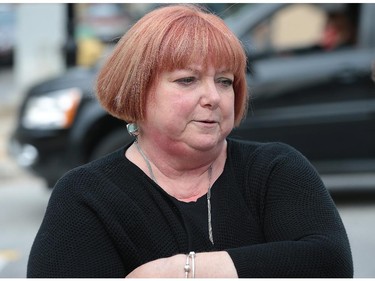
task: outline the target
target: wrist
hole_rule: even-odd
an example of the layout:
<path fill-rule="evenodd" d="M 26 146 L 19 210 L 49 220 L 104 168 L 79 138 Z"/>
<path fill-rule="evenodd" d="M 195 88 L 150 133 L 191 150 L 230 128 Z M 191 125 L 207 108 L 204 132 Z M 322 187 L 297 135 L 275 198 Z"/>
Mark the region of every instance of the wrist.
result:
<path fill-rule="evenodd" d="M 185 278 L 195 278 L 195 260 L 196 254 L 193 250 L 186 255 L 186 258 L 184 268 Z"/>

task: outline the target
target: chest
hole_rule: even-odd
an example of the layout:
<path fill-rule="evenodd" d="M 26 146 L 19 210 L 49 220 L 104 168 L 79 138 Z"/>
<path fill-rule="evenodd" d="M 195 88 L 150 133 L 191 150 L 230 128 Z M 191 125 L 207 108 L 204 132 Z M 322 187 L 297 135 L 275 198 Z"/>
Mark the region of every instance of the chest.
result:
<path fill-rule="evenodd" d="M 214 245 L 209 239 L 209 231 L 207 199 L 206 194 L 193 203 L 186 203 L 175 200 L 159 190 L 151 187 L 146 199 L 138 200 L 130 200 L 121 213 L 116 214 L 118 223 L 116 229 L 112 228 L 111 231 L 117 231 L 112 237 L 117 237 L 115 243 L 124 260 L 140 264 L 157 258 L 170 256 L 179 253 L 186 253 L 190 251 L 204 251 L 221 250 L 246 246 L 263 243 L 264 239 L 262 231 L 262 224 L 257 211 L 244 195 L 236 182 L 230 177 L 221 177 L 216 181 L 211 190 L 211 220 Z"/>

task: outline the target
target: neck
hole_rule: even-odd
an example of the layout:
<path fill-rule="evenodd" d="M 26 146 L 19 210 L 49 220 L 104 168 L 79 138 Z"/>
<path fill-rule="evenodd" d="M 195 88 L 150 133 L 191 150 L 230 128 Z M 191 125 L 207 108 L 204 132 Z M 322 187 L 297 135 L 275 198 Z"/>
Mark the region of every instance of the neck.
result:
<path fill-rule="evenodd" d="M 173 143 L 166 144 L 162 143 L 160 144 L 151 140 L 142 137 L 138 139 L 139 145 L 145 153 L 152 164 L 162 173 L 172 178 L 178 178 L 185 174 L 189 176 L 189 174 L 198 176 L 208 170 L 208 167 L 224 154 L 226 157 L 226 141 L 225 139 L 221 142 L 217 144 L 212 148 L 204 151 L 187 146 L 185 144 Z"/>
<path fill-rule="evenodd" d="M 221 173 L 224 167 L 226 156 L 226 140 L 221 145 L 216 147 L 210 151 L 205 152 L 199 151 L 194 151 L 189 154 L 181 155 L 177 157 L 167 151 L 156 147 L 141 138 L 138 141 L 141 152 L 133 146 L 133 159 L 127 155 L 127 157 L 144 171 L 149 177 L 154 179 L 167 193 L 179 200 L 184 201 L 195 201 L 200 197 L 207 193 L 209 187 L 218 177 Z"/>

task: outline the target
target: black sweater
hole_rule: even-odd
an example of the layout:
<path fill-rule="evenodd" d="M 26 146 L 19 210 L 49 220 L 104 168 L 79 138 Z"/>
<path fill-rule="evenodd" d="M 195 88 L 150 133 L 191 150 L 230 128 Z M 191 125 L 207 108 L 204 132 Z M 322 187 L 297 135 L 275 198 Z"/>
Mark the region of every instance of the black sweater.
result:
<path fill-rule="evenodd" d="M 276 143 L 265 144 L 228 140 L 226 163 L 223 172 L 211 188 L 212 220 L 214 247 L 209 240 L 207 228 L 207 204 L 205 195 L 192 203 L 180 202 L 170 196 L 124 156 L 125 147 L 105 157 L 70 171 L 58 181 L 52 193 L 44 219 L 35 240 L 30 254 L 27 277 L 123 277 L 140 265 L 158 258 L 171 256 L 180 253 L 225 250 L 229 253 L 240 277 L 353 277 L 352 259 L 347 235 L 334 203 L 314 168 L 302 155 L 289 146 Z"/>

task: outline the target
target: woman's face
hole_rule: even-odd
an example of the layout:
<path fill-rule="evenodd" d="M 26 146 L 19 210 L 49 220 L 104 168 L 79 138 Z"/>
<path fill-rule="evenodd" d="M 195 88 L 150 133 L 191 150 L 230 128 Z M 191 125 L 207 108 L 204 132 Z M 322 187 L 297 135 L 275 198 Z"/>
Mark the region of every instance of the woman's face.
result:
<path fill-rule="evenodd" d="M 141 124 L 144 138 L 149 138 L 168 149 L 173 149 L 190 148 L 201 151 L 205 151 L 213 148 L 222 143 L 234 127 L 234 96 L 233 83 L 234 75 L 224 69 L 216 69 L 210 66 L 206 71 L 199 65 L 194 65 L 188 68 L 175 70 L 170 72 L 162 72 L 151 94 L 147 104 L 146 115 L 146 120 Z"/>

